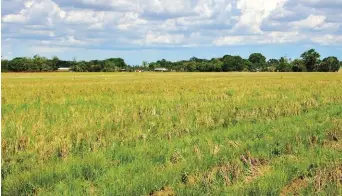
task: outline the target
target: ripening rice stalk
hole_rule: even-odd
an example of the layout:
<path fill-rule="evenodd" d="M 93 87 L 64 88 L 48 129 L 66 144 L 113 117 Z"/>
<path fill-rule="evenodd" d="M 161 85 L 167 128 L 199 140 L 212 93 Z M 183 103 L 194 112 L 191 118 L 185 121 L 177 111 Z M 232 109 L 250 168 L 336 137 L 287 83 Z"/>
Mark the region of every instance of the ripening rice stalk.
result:
<path fill-rule="evenodd" d="M 336 121 L 341 118 L 342 93 L 341 88 L 341 76 L 333 73 L 327 78 L 317 73 L 309 73 L 304 77 L 295 73 L 214 73 L 145 73 L 138 75 L 134 73 L 60 73 L 32 74 L 32 78 L 15 78 L 10 74 L 3 74 L 2 93 L 2 149 L 3 187 L 5 195 L 35 194 L 42 195 L 53 195 L 94 193 L 101 195 L 138 195 L 170 190 L 178 195 L 222 194 L 219 190 L 228 195 L 276 195 L 299 176 L 311 182 L 321 182 L 321 187 L 313 185 L 319 191 L 337 191 L 328 181 L 333 178 L 327 170 L 319 170 L 329 163 L 341 164 L 339 126 Z M 241 160 L 242 155 L 247 160 L 248 164 Z"/>

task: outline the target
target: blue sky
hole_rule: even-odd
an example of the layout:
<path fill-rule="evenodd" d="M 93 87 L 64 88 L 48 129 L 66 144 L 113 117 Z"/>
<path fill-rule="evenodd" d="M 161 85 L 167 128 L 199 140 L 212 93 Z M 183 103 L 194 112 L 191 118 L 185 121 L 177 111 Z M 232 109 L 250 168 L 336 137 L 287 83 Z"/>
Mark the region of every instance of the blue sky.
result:
<path fill-rule="evenodd" d="M 1 26 L 2 30 L 2 56 L 9 59 L 19 56 L 32 56 L 36 54 L 48 57 L 57 56 L 62 59 L 74 59 L 81 60 L 102 59 L 114 57 L 120 57 L 130 64 L 140 64 L 144 59 L 150 62 L 163 58 L 174 61 L 193 57 L 206 58 L 218 57 L 228 54 L 240 55 L 245 58 L 254 52 L 261 52 L 268 58 L 277 58 L 284 56 L 291 58 L 298 58 L 306 49 L 315 48 L 323 57 L 330 56 L 336 56 L 342 61 L 342 0 L 2 0 Z"/>

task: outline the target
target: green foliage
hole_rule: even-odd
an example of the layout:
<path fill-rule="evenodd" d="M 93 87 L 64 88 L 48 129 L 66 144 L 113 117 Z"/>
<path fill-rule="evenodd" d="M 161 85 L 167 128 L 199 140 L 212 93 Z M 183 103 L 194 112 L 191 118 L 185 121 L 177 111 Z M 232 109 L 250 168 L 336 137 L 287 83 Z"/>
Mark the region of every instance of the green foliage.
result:
<path fill-rule="evenodd" d="M 223 57 L 223 71 L 227 72 L 232 71 L 243 71 L 245 67 L 245 63 L 243 59 L 239 56 L 233 56 L 227 55 Z"/>
<path fill-rule="evenodd" d="M 295 72 L 305 72 L 307 71 L 306 67 L 304 63 L 301 59 L 295 59 L 292 63 L 292 70 Z"/>
<path fill-rule="evenodd" d="M 5 61 L 5 65 L 6 65 L 2 71 L 19 72 L 43 72 L 54 71 L 58 69 L 58 67 L 59 59 L 56 57 L 52 57 L 54 58 L 50 60 L 44 57 L 40 57 L 39 55 L 35 55 L 33 58 L 19 57 L 13 59 L 9 61 Z"/>
<path fill-rule="evenodd" d="M 1 62 L 1 72 L 8 72 L 9 70 L 9 63 L 10 61 L 2 59 Z"/>
<path fill-rule="evenodd" d="M 276 70 L 279 72 L 291 72 L 292 70 L 291 64 L 287 61 L 289 60 L 283 57 L 281 57 L 279 61 L 279 63 L 276 67 Z"/>
<path fill-rule="evenodd" d="M 9 61 L 3 61 L 2 71 L 5 72 L 9 71 L 16 72 L 21 72 L 25 71 L 32 72 L 40 72 L 55 71 L 60 67 L 69 67 L 72 71 L 79 72 L 116 72 L 124 70 L 129 71 L 141 70 L 148 71 L 153 71 L 157 68 L 165 68 L 171 71 L 184 72 L 236 72 L 247 71 L 254 72 L 258 71 L 271 72 L 291 72 L 289 71 L 298 72 L 315 71 L 334 72 L 339 70 L 339 60 L 335 57 L 328 57 L 320 61 L 320 55 L 313 48 L 301 54 L 301 59 L 296 59 L 292 62 L 284 58 L 276 59 L 269 59 L 266 63 L 266 57 L 259 53 L 252 53 L 247 60 L 239 56 L 225 55 L 221 58 L 203 59 L 195 57 L 192 57 L 188 60 L 183 60 L 174 62 L 164 59 L 149 63 L 143 61 L 141 65 L 127 65 L 122 58 L 110 58 L 103 60 L 79 61 L 74 60 L 70 61 L 61 60 L 54 56 L 51 60 L 36 54 L 33 58 L 19 57 Z"/>
<path fill-rule="evenodd" d="M 265 71 L 272 72 L 273 72 L 277 71 L 277 67 L 279 63 L 279 60 L 275 59 L 269 59 L 267 62 L 267 67 Z"/>
<path fill-rule="evenodd" d="M 335 57 L 326 57 L 328 58 L 324 58 L 321 63 L 320 63 L 318 67 L 318 71 L 325 72 L 335 72 L 339 70 L 340 68 L 340 64 L 339 60 Z"/>
<path fill-rule="evenodd" d="M 32 68 L 29 67 L 35 67 L 37 66 L 33 66 L 33 62 L 32 59 L 27 58 L 23 57 L 18 57 L 16 58 L 15 58 L 9 62 L 9 66 L 8 66 L 10 71 L 20 72 L 23 71 L 27 71 Z"/>
<path fill-rule="evenodd" d="M 305 65 L 308 72 L 316 71 L 319 62 L 320 54 L 313 49 L 311 49 L 301 54 L 301 57 Z"/>
<path fill-rule="evenodd" d="M 251 71 L 261 71 L 265 70 L 266 66 L 266 57 L 264 56 L 260 53 L 254 53 L 250 55 L 248 59 L 251 63 L 249 69 Z"/>

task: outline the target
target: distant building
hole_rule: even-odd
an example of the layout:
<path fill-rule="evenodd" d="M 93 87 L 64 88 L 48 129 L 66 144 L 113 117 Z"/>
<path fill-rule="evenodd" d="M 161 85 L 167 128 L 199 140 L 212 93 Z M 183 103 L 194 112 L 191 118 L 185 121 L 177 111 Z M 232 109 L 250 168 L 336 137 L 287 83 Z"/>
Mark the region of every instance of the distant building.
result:
<path fill-rule="evenodd" d="M 60 69 L 59 67 L 57 71 L 60 72 L 70 72 L 71 70 L 71 68 L 67 67 L 60 67 Z"/>
<path fill-rule="evenodd" d="M 126 72 L 126 69 L 122 69 L 119 71 L 123 72 Z"/>
<path fill-rule="evenodd" d="M 155 68 L 154 71 L 157 72 L 166 72 L 169 70 L 165 68 Z"/>

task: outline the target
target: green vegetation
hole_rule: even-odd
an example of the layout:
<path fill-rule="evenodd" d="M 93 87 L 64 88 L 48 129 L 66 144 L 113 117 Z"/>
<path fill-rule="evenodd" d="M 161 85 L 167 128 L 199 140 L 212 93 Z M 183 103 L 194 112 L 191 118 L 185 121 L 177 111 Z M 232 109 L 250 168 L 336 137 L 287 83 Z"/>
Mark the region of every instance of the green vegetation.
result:
<path fill-rule="evenodd" d="M 2 195 L 9 195 L 193 195 L 280 195 L 299 194 L 342 195 L 342 74 L 340 73 L 123 73 L 3 73 L 2 81 Z M 238 67 L 241 59 L 234 58 Z"/>
<path fill-rule="evenodd" d="M 320 54 L 313 49 L 310 49 L 302 54 L 300 59 L 292 60 L 282 56 L 280 59 L 270 59 L 266 62 L 266 57 L 259 53 L 252 53 L 247 60 L 239 56 L 224 55 L 222 58 L 213 58 L 210 60 L 193 57 L 189 60 L 185 60 L 174 62 L 168 61 L 164 59 L 149 63 L 145 61 L 143 61 L 141 66 L 127 65 L 122 58 L 111 58 L 103 60 L 79 61 L 63 61 L 54 56 L 51 60 L 37 55 L 32 58 L 21 57 L 15 58 L 11 61 L 5 60 L 1 60 L 2 72 L 38 72 L 55 71 L 60 67 L 70 67 L 72 71 L 79 72 L 107 72 L 130 71 L 142 70 L 147 71 L 154 71 L 155 68 L 165 68 L 170 71 L 185 72 L 251 72 L 308 72 L 337 72 L 342 64 L 337 58 L 333 56 L 320 60 Z"/>

